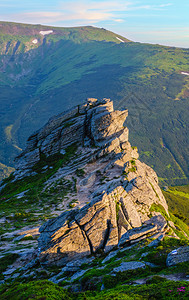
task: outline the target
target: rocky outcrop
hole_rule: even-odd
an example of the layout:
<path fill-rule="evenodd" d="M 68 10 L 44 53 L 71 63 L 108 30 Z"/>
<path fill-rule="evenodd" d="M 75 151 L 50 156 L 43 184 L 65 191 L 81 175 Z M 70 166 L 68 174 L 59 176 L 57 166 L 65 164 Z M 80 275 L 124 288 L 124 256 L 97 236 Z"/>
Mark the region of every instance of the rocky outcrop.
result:
<path fill-rule="evenodd" d="M 159 187 L 156 173 L 149 167 L 138 160 L 137 149 L 132 147 L 128 141 L 128 129 L 123 126 L 128 111 L 114 111 L 112 102 L 108 99 L 98 100 L 89 98 L 87 103 L 64 113 L 50 120 L 46 126 L 30 137 L 27 148 L 18 160 L 18 164 L 25 160 L 21 173 L 17 172 L 16 176 L 26 176 L 30 171 L 30 167 L 33 163 L 33 156 L 31 161 L 27 161 L 29 154 L 39 149 L 39 153 L 48 156 L 58 153 L 66 153 L 67 147 L 76 142 L 78 147 L 74 158 L 58 170 L 45 184 L 47 190 L 54 186 L 59 179 L 70 180 L 75 180 L 75 197 L 78 203 L 74 209 L 64 212 L 56 218 L 48 221 L 40 228 L 39 247 L 39 258 L 42 263 L 62 266 L 74 259 L 80 259 L 90 254 L 94 254 L 100 251 L 108 252 L 115 247 L 130 244 L 149 236 L 162 235 L 166 229 L 167 224 L 164 218 L 156 213 L 151 212 L 152 204 L 161 205 L 168 215 L 167 204 Z M 82 170 L 82 174 L 78 174 L 78 170 Z"/>
<path fill-rule="evenodd" d="M 32 168 L 41 159 L 42 155 L 49 156 L 58 153 L 63 153 L 64 155 L 66 148 L 76 142 L 78 146 L 97 147 L 103 149 L 102 153 L 98 153 L 102 155 L 115 149 L 118 148 L 117 152 L 121 150 L 120 146 L 124 143 L 128 141 L 128 129 L 123 127 L 123 124 L 127 116 L 128 112 L 127 110 L 123 111 L 113 111 L 113 102 L 108 99 L 98 100 L 93 98 L 89 98 L 86 104 L 77 106 L 55 117 L 51 118 L 47 124 L 41 129 L 29 137 L 26 149 L 16 159 L 16 171 L 14 174 L 17 180 L 23 177 L 33 175 Z"/>
<path fill-rule="evenodd" d="M 57 217 L 48 221 L 40 228 L 39 247 L 39 258 L 42 263 L 63 266 L 73 260 L 82 258 L 100 251 L 108 252 L 115 247 L 120 247 L 131 244 L 150 236 L 158 237 L 164 234 L 167 224 L 163 217 L 152 211 L 153 205 L 160 206 L 168 214 L 167 204 L 159 187 L 156 173 L 148 166 L 138 160 L 137 149 L 132 147 L 128 140 L 128 128 L 123 126 L 129 111 L 114 111 L 113 102 L 108 99 L 98 100 L 90 97 L 87 102 L 50 119 L 44 127 L 30 137 L 25 151 L 17 159 L 17 169 L 13 175 L 14 181 L 28 176 L 39 175 L 48 172 L 47 180 L 43 185 L 43 192 L 48 193 L 49 191 L 66 188 L 69 205 L 63 207 L 67 210 Z M 53 161 L 60 158 L 63 163 L 51 173 L 52 164 L 47 165 L 53 156 Z M 74 155 L 70 155 L 69 151 L 74 146 Z M 65 200 L 63 196 L 62 202 Z"/>

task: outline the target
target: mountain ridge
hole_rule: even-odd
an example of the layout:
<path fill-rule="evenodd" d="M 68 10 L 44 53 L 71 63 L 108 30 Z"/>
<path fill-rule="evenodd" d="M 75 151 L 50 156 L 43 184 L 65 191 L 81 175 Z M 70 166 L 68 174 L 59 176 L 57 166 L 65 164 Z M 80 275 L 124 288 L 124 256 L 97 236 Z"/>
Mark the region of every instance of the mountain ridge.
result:
<path fill-rule="evenodd" d="M 1 116 L 2 121 L 0 136 L 4 142 L 0 149 L 0 160 L 3 165 L 14 166 L 13 159 L 19 152 L 19 148 L 24 148 L 27 136 L 45 123 L 50 116 L 78 104 L 92 94 L 97 98 L 110 97 L 114 99 L 115 107 L 123 109 L 129 107 L 128 127 L 132 128 L 130 139 L 136 143 L 143 160 L 154 167 L 163 184 L 183 184 L 188 182 L 188 139 L 187 135 L 188 83 L 188 77 L 180 73 L 188 71 L 188 50 L 169 47 L 130 42 L 122 43 L 117 40 L 118 35 L 113 34 L 114 42 L 103 42 L 103 35 L 100 41 L 94 41 L 83 42 L 82 38 L 86 37 L 86 32 L 83 36 L 78 33 L 70 35 L 68 40 L 54 40 L 53 35 L 41 36 L 41 45 L 32 44 L 33 36 L 19 46 L 22 51 L 18 53 L 13 51 L 15 46 L 19 39 L 16 37 L 14 43 L 10 40 L 9 54 L 0 56 L 0 67 L 1 103 L 2 107 Z M 25 53 L 28 42 L 33 48 Z M 4 36 L 1 36 L 2 45 L 4 45 Z M 108 33 L 101 28 L 102 33 Z M 153 157 L 157 157 L 155 163 Z M 78 98 L 74 97 L 77 92 Z M 99 30 L 92 28 L 92 31 Z M 182 144 L 182 148 L 178 145 Z"/>
<path fill-rule="evenodd" d="M 0 25 L 1 35 L 15 36 L 20 38 L 22 40 L 24 36 L 28 36 L 33 39 L 37 37 L 40 38 L 38 42 L 34 42 L 33 44 L 37 46 L 41 44 L 41 37 L 42 38 L 50 38 L 48 37 L 54 38 L 65 39 L 69 39 L 71 35 L 73 39 L 76 42 L 82 41 L 82 38 L 85 42 L 88 40 L 102 41 L 102 40 L 112 42 L 118 43 L 123 42 L 131 42 L 128 39 L 120 35 L 105 29 L 92 26 L 88 26 L 66 27 L 59 27 L 43 25 L 38 24 L 34 25 L 21 23 L 11 22 L 4 22 L 0 21 Z M 74 34 L 80 34 L 80 40 L 77 40 L 76 35 L 74 39 Z M 32 46 L 32 40 L 30 45 Z"/>

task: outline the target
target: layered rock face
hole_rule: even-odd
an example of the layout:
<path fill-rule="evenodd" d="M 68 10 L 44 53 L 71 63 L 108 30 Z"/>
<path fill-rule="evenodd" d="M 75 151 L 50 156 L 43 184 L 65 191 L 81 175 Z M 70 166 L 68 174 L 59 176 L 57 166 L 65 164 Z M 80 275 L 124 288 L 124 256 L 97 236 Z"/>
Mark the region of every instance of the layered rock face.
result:
<path fill-rule="evenodd" d="M 128 114 L 128 111 L 114 111 L 113 102 L 108 99 L 99 100 L 90 98 L 86 104 L 76 107 L 51 119 L 44 127 L 29 138 L 27 148 L 17 159 L 17 170 L 15 174 L 16 179 L 33 174 L 33 166 L 40 160 L 43 155 L 47 157 L 59 153 L 66 155 L 68 149 L 73 143 L 78 145 L 75 157 L 61 167 L 45 184 L 47 189 L 56 185 L 62 179 L 75 181 L 75 195 L 77 204 L 74 208 L 64 212 L 56 218 L 48 221 L 40 228 L 39 247 L 39 257 L 42 262 L 48 264 L 64 265 L 72 260 L 103 251 L 107 252 L 115 247 L 133 243 L 148 236 L 160 237 L 166 230 L 167 224 L 164 218 L 151 210 L 153 204 L 161 205 L 168 214 L 167 204 L 158 185 L 158 179 L 156 173 L 149 167 L 138 160 L 137 148 L 132 148 L 128 140 L 128 129 L 123 125 Z M 73 198 L 70 191 L 69 198 Z"/>
<path fill-rule="evenodd" d="M 109 152 L 118 146 L 118 151 L 121 151 L 120 146 L 128 141 L 128 129 L 123 127 L 123 124 L 128 114 L 128 111 L 113 111 L 113 102 L 108 99 L 98 100 L 93 98 L 89 98 L 86 104 L 76 106 L 76 107 L 50 119 L 48 123 L 41 129 L 29 137 L 26 148 L 16 159 L 16 171 L 14 175 L 19 179 L 25 176 L 33 175 L 32 168 L 36 163 L 40 161 L 42 155 L 49 156 L 58 153 L 64 154 L 66 148 L 74 143 L 81 146 L 102 148 L 104 152 Z"/>

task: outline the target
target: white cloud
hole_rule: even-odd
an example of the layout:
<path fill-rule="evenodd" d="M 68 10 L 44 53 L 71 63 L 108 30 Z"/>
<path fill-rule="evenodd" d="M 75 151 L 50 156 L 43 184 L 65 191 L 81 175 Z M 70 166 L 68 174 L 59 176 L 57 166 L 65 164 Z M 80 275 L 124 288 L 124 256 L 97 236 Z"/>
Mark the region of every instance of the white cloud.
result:
<path fill-rule="evenodd" d="M 121 23 L 125 21 L 126 20 L 120 19 L 114 19 L 114 23 L 115 22 Z"/>
<path fill-rule="evenodd" d="M 0 19 L 11 19 L 15 21 L 21 22 L 42 23 L 54 23 L 62 21 L 62 22 L 67 21 L 86 22 L 86 24 L 91 23 L 96 23 L 100 21 L 113 20 L 115 19 L 115 22 L 119 22 L 120 18 L 120 12 L 127 11 L 129 6 L 133 3 L 120 0 L 116 2 L 112 1 L 93 2 L 89 2 L 85 1 L 72 1 L 60 2 L 58 7 L 53 7 L 52 11 L 45 10 L 43 11 L 25 11 L 21 13 L 16 13 L 0 15 Z"/>
<path fill-rule="evenodd" d="M 100 2 L 87 2 L 87 0 L 81 1 L 66 1 L 64 2 L 60 1 L 58 7 L 52 6 L 52 12 L 49 7 L 45 10 L 36 11 L 32 10 L 19 13 L 0 14 L 1 19 L 9 20 L 13 20 L 19 22 L 36 23 L 55 24 L 58 22 L 62 22 L 75 21 L 71 23 L 76 23 L 80 22 L 88 24 L 92 24 L 97 23 L 101 21 L 105 21 L 124 22 L 122 15 L 126 12 L 132 10 L 133 2 L 121 0 L 117 1 L 109 1 L 105 0 Z M 133 7 L 134 11 L 137 8 Z"/>
<path fill-rule="evenodd" d="M 162 4 L 158 6 L 160 7 L 165 7 L 172 6 L 174 4 L 172 3 L 168 3 L 166 4 Z"/>
<path fill-rule="evenodd" d="M 168 4 L 152 5 L 154 4 L 150 5 L 152 4 L 148 5 L 136 5 L 129 7 L 129 9 L 127 10 L 131 11 L 146 10 L 152 10 L 150 11 L 159 10 L 164 10 L 165 8 L 174 5 L 171 3 L 166 3 Z"/>
<path fill-rule="evenodd" d="M 124 22 L 124 20 L 128 16 L 125 14 L 133 11 L 148 10 L 163 10 L 167 7 L 173 4 L 167 3 L 159 5 L 139 5 L 135 0 L 128 1 L 120 0 L 116 1 L 108 0 L 104 0 L 100 2 L 91 2 L 86 0 L 76 1 L 77 0 L 71 1 L 65 0 L 67 1 L 60 1 L 58 6 L 52 5 L 52 11 L 47 5 L 46 10 L 41 9 L 41 11 L 32 10 L 28 11 L 24 11 L 20 13 L 0 14 L 0 19 L 5 20 L 13 20 L 18 22 L 35 23 L 51 24 L 62 23 L 63 26 L 68 23 L 77 24 L 84 24 L 88 25 L 97 23 L 103 21 L 112 21 L 118 23 Z"/>

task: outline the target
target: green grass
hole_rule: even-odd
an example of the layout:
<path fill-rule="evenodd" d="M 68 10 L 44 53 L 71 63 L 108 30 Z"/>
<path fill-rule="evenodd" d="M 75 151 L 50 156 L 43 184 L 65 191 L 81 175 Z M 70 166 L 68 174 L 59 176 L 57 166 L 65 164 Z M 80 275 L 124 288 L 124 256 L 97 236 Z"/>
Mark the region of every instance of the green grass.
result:
<path fill-rule="evenodd" d="M 27 300 L 31 299 L 46 300 L 72 300 L 70 299 L 77 300 L 94 300 L 99 299 L 108 300 L 115 299 L 120 300 L 124 299 L 129 300 L 135 300 L 152 299 L 156 300 L 163 299 L 169 300 L 178 299 L 188 299 L 189 286 L 188 282 L 181 281 L 175 282 L 165 280 L 161 280 L 156 277 L 151 283 L 144 285 L 140 286 L 128 285 L 119 286 L 104 291 L 98 292 L 90 292 L 70 293 L 57 285 L 53 283 L 46 280 L 36 281 L 32 281 L 28 283 L 19 283 L 17 282 L 12 284 L 2 285 L 0 289 L 1 300 L 22 300 L 20 299 Z"/>
<path fill-rule="evenodd" d="M 41 159 L 33 168 L 37 174 L 12 183 L 14 176 L 12 175 L 8 178 L 4 180 L 5 186 L 1 193 L 0 209 L 2 217 L 6 216 L 10 223 L 7 222 L 3 223 L 0 229 L 0 233 L 2 234 L 10 230 L 12 226 L 18 229 L 31 224 L 37 226 L 50 217 L 50 214 L 52 205 L 57 205 L 63 202 L 67 194 L 75 192 L 75 181 L 64 180 L 60 180 L 53 184 L 51 184 L 46 190 L 44 184 L 58 169 L 69 162 L 76 154 L 77 144 L 73 144 L 66 149 L 66 153 L 63 155 L 59 154 L 47 157 L 42 154 Z M 27 191 L 20 201 L 17 198 L 17 194 Z M 48 166 L 44 173 L 43 166 Z"/>
<path fill-rule="evenodd" d="M 100 292 L 87 292 L 78 294 L 76 299 L 81 300 L 83 299 L 88 300 L 109 300 L 113 299 L 120 300 L 124 299 L 133 300 L 152 299 L 156 300 L 162 299 L 167 300 L 167 299 L 171 300 L 176 299 L 188 299 L 189 286 L 189 282 L 174 282 L 165 280 L 160 282 L 151 284 L 135 286 L 131 285 L 127 285 L 119 286 L 115 288 L 107 290 Z M 184 289 L 180 288 L 184 286 Z"/>
<path fill-rule="evenodd" d="M 4 183 L 8 182 L 1 192 L 1 196 L 4 197 L 9 198 L 14 196 L 17 194 L 27 190 L 30 189 L 30 193 L 35 191 L 40 192 L 44 186 L 43 185 L 57 170 L 65 164 L 69 162 L 70 160 L 74 155 L 77 149 L 77 145 L 75 144 L 70 145 L 72 146 L 67 147 L 66 152 L 64 155 L 60 154 L 56 154 L 51 156 L 46 157 L 44 154 L 42 154 L 39 162 L 34 165 L 32 169 L 37 173 L 37 175 L 25 177 L 24 179 L 18 180 L 15 182 L 11 182 L 11 178 L 8 179 L 3 182 Z M 48 169 L 44 172 L 43 171 L 43 167 L 48 165 Z"/>
<path fill-rule="evenodd" d="M 77 169 L 76 172 L 75 172 L 78 177 L 83 177 L 85 175 L 85 171 L 82 169 Z"/>
<path fill-rule="evenodd" d="M 170 212 L 169 217 L 163 207 L 159 204 L 160 205 L 154 204 L 153 203 L 149 211 L 154 211 L 159 212 L 164 216 L 167 221 L 171 221 L 176 225 L 176 229 L 174 228 L 172 228 L 175 233 L 176 233 L 178 237 L 182 239 L 187 240 L 189 236 L 189 226 L 179 218 L 174 215 L 171 213 Z M 186 234 L 187 236 L 184 235 Z"/>
<path fill-rule="evenodd" d="M 10 285 L 6 285 L 0 286 L 0 295 L 2 300 L 7 300 L 11 299 L 12 300 L 27 300 L 31 299 L 42 300 L 69 300 L 73 299 L 70 293 L 67 292 L 67 291 L 51 282 L 46 280 L 41 280 L 36 281 L 32 281 L 28 283 L 14 283 Z"/>
<path fill-rule="evenodd" d="M 184 185 L 186 186 L 179 186 L 169 187 L 168 191 L 163 191 L 163 193 L 167 201 L 169 208 L 169 209 L 174 216 L 180 219 L 189 225 L 189 185 Z"/>

